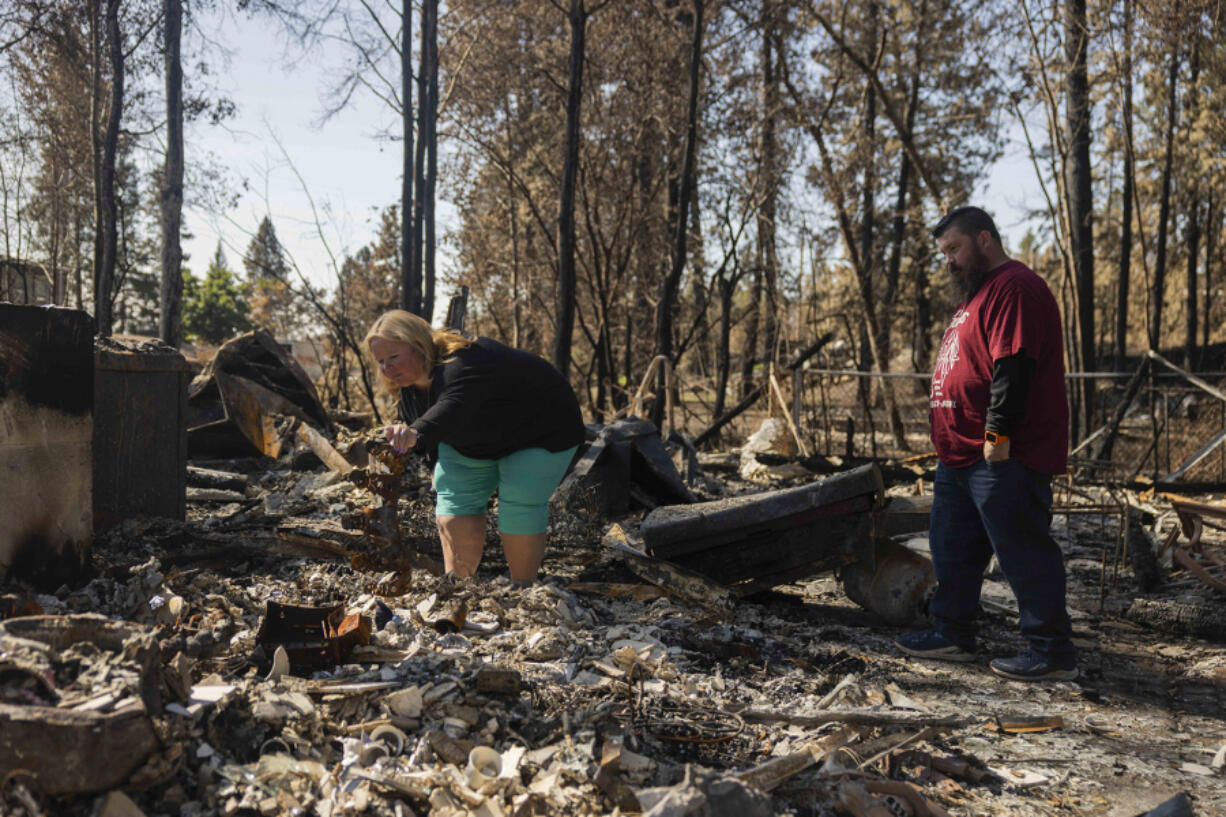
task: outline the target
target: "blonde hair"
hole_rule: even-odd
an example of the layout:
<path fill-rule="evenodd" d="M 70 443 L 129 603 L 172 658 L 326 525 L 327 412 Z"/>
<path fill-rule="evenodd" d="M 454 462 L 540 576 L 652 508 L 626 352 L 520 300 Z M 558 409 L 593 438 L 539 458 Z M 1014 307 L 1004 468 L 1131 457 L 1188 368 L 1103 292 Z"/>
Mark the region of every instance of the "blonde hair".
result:
<path fill-rule="evenodd" d="M 431 373 L 437 364 L 472 344 L 472 340 L 447 330 L 434 330 L 423 318 L 404 310 L 391 310 L 381 315 L 372 325 L 366 334 L 363 344 L 384 387 L 394 392 L 399 388 L 385 379 L 370 349 L 371 339 L 378 338 L 408 344 L 422 356 L 426 373 Z"/>

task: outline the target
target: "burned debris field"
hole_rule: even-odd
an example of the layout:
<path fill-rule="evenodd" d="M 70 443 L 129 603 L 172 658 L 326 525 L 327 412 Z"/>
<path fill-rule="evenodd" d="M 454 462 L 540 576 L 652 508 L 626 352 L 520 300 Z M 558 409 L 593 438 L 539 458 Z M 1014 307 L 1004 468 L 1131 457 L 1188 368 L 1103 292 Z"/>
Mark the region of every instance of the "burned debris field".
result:
<path fill-rule="evenodd" d="M 639 813 L 655 815 L 1056 815 L 1221 814 L 1226 807 L 1226 659 L 1222 595 L 1162 549 L 1154 530 L 1188 541 L 1168 500 L 1076 486 L 1058 489 L 1052 530 L 1067 556 L 1070 610 L 1083 673 L 1077 681 L 1027 685 L 989 673 L 985 660 L 1017 649 L 1016 606 L 1000 573 L 990 572 L 983 594 L 984 648 L 980 661 L 955 665 L 907 658 L 892 643 L 922 608 L 922 579 L 902 568 L 888 579 L 912 601 L 858 605 L 847 597 L 855 566 L 846 547 L 872 542 L 871 528 L 906 530 L 931 489 L 931 462 L 842 464 L 826 473 L 810 472 L 798 457 L 694 453 L 663 443 L 649 423 L 625 422 L 594 431 L 587 461 L 557 495 L 543 579 L 527 589 L 511 585 L 494 539 L 475 578 L 441 575 L 427 472 L 418 460 L 389 457 L 370 433 L 338 429 L 331 442 L 291 435 L 278 457 L 196 458 L 189 463 L 185 519 L 129 517 L 94 539 L 85 581 L 39 592 L 17 582 L 5 586 L 0 683 L 4 813 L 16 815 L 526 815 Z M 739 556 L 720 559 L 722 585 L 697 573 L 702 557 L 683 565 L 647 554 L 652 542 L 709 536 L 692 511 L 759 530 L 774 507 L 804 501 L 830 513 L 785 514 L 785 533 L 813 550 L 789 581 L 761 569 L 767 547 L 742 530 Z M 1204 528 L 1203 552 L 1220 553 L 1220 531 Z M 738 588 L 734 570 L 775 576 Z M 923 556 L 922 532 L 895 538 Z M 862 509 L 847 497 L 872 496 Z"/>

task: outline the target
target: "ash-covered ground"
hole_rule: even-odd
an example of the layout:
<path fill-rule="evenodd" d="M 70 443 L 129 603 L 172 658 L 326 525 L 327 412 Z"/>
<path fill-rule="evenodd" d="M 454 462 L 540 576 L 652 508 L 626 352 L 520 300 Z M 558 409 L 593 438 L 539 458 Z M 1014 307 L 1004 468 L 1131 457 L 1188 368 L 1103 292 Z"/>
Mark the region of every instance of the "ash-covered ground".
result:
<path fill-rule="evenodd" d="M 1068 556 L 1070 603 L 1083 674 L 1075 683 L 1023 684 L 994 676 L 987 658 L 1020 650 L 1012 595 L 997 572 L 984 585 L 984 660 L 961 666 L 906 658 L 891 643 L 899 631 L 847 600 L 835 576 L 823 575 L 742 599 L 727 617 L 707 612 L 639 579 L 601 540 L 610 519 L 555 512 L 544 575 L 532 588 L 513 588 L 492 534 L 477 578 L 459 581 L 418 568 L 400 577 L 373 558 L 355 563 L 337 520 L 378 501 L 337 474 L 268 462 L 221 464 L 248 470 L 242 493 L 196 492 L 186 521 L 129 520 L 95 543 L 93 581 L 45 595 L 10 586 L 15 605 L 32 603 L 51 616 L 91 614 L 132 624 L 158 659 L 144 665 L 131 637 L 117 650 L 82 643 L 67 649 L 39 649 L 4 636 L 0 690 L 5 704 L 107 714 L 144 709 L 158 746 L 111 793 L 57 794 L 81 768 L 56 781 L 14 772 L 0 785 L 0 812 L 16 815 L 569 815 L 645 812 L 654 815 L 1137 815 L 1186 792 L 1194 815 L 1226 814 L 1226 649 L 1218 642 L 1129 619 L 1136 597 L 1223 613 L 1226 604 L 1178 570 L 1144 595 L 1117 552 L 1120 518 L 1109 512 L 1056 514 L 1054 529 Z M 338 665 L 288 668 L 257 641 L 269 604 L 336 606 L 368 618 L 372 634 Z M 421 556 L 440 558 L 426 474 L 410 472 L 400 514 L 406 542 Z M 721 473 L 724 494 L 769 489 L 783 483 L 750 484 Z M 1105 498 L 1087 489 L 1064 499 L 1092 504 Z M 84 764 L 114 764 L 116 758 L 89 756 Z M 632 529 L 642 512 L 617 520 Z"/>

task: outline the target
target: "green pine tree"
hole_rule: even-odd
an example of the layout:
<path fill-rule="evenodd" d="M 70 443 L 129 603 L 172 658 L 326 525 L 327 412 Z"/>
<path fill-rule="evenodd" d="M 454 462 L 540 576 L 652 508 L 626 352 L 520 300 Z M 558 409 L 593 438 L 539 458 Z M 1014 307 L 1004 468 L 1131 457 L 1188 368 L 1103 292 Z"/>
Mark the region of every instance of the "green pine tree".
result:
<path fill-rule="evenodd" d="M 254 324 L 268 330 L 281 340 L 287 340 L 299 335 L 306 322 L 303 306 L 289 284 L 291 270 L 270 218 L 264 216 L 243 257 L 247 288 L 251 296 L 250 318 Z"/>
<path fill-rule="evenodd" d="M 203 281 L 199 280 L 185 267 L 183 273 L 183 328 L 185 336 L 214 344 L 220 344 L 237 334 L 253 328 L 250 318 L 250 286 L 239 280 L 229 268 L 220 243 Z"/>

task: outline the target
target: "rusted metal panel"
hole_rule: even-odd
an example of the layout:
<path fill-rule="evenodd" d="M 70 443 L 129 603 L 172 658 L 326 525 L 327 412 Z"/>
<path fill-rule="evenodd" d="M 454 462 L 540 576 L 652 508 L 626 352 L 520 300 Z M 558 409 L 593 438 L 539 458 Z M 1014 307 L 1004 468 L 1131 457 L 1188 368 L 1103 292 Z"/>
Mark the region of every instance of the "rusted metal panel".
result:
<path fill-rule="evenodd" d="M 282 440 L 277 431 L 274 414 L 287 412 L 292 416 L 297 413 L 293 404 L 251 381 L 219 371 L 214 373 L 228 417 L 235 425 L 240 433 L 263 455 L 275 458 L 281 454 Z"/>
<path fill-rule="evenodd" d="M 190 368 L 180 352 L 154 340 L 116 337 L 100 343 L 95 355 L 94 470 L 94 525 L 101 531 L 131 516 L 157 516 L 183 520 L 186 506 L 186 399 Z"/>
<path fill-rule="evenodd" d="M 309 607 L 290 605 L 268 601 L 264 618 L 257 633 L 256 642 L 271 654 L 277 646 L 284 647 L 292 666 L 300 670 L 306 668 L 327 668 L 344 663 L 353 647 L 370 642 L 371 623 L 368 618 L 355 614 L 345 617 L 343 605 L 320 607 Z"/>
<path fill-rule="evenodd" d="M 667 450 L 659 437 L 659 429 L 650 422 L 636 418 L 626 418 L 600 428 L 584 453 L 575 463 L 558 490 L 574 511 L 606 515 L 620 515 L 630 509 L 632 499 L 647 507 L 695 502 L 697 498 L 684 482 Z"/>
<path fill-rule="evenodd" d="M 84 311 L 0 304 L 0 574 L 20 578 L 46 591 L 76 580 L 85 565 L 92 534 L 92 415 L 94 404 L 93 369 L 94 320 Z"/>
<path fill-rule="evenodd" d="M 259 330 L 231 340 L 223 346 L 201 374 L 194 379 L 188 388 L 188 445 L 194 455 L 230 456 L 258 454 L 279 457 L 290 423 L 281 418 L 297 418 L 330 433 L 331 424 L 314 386 L 302 368 L 266 330 Z"/>

